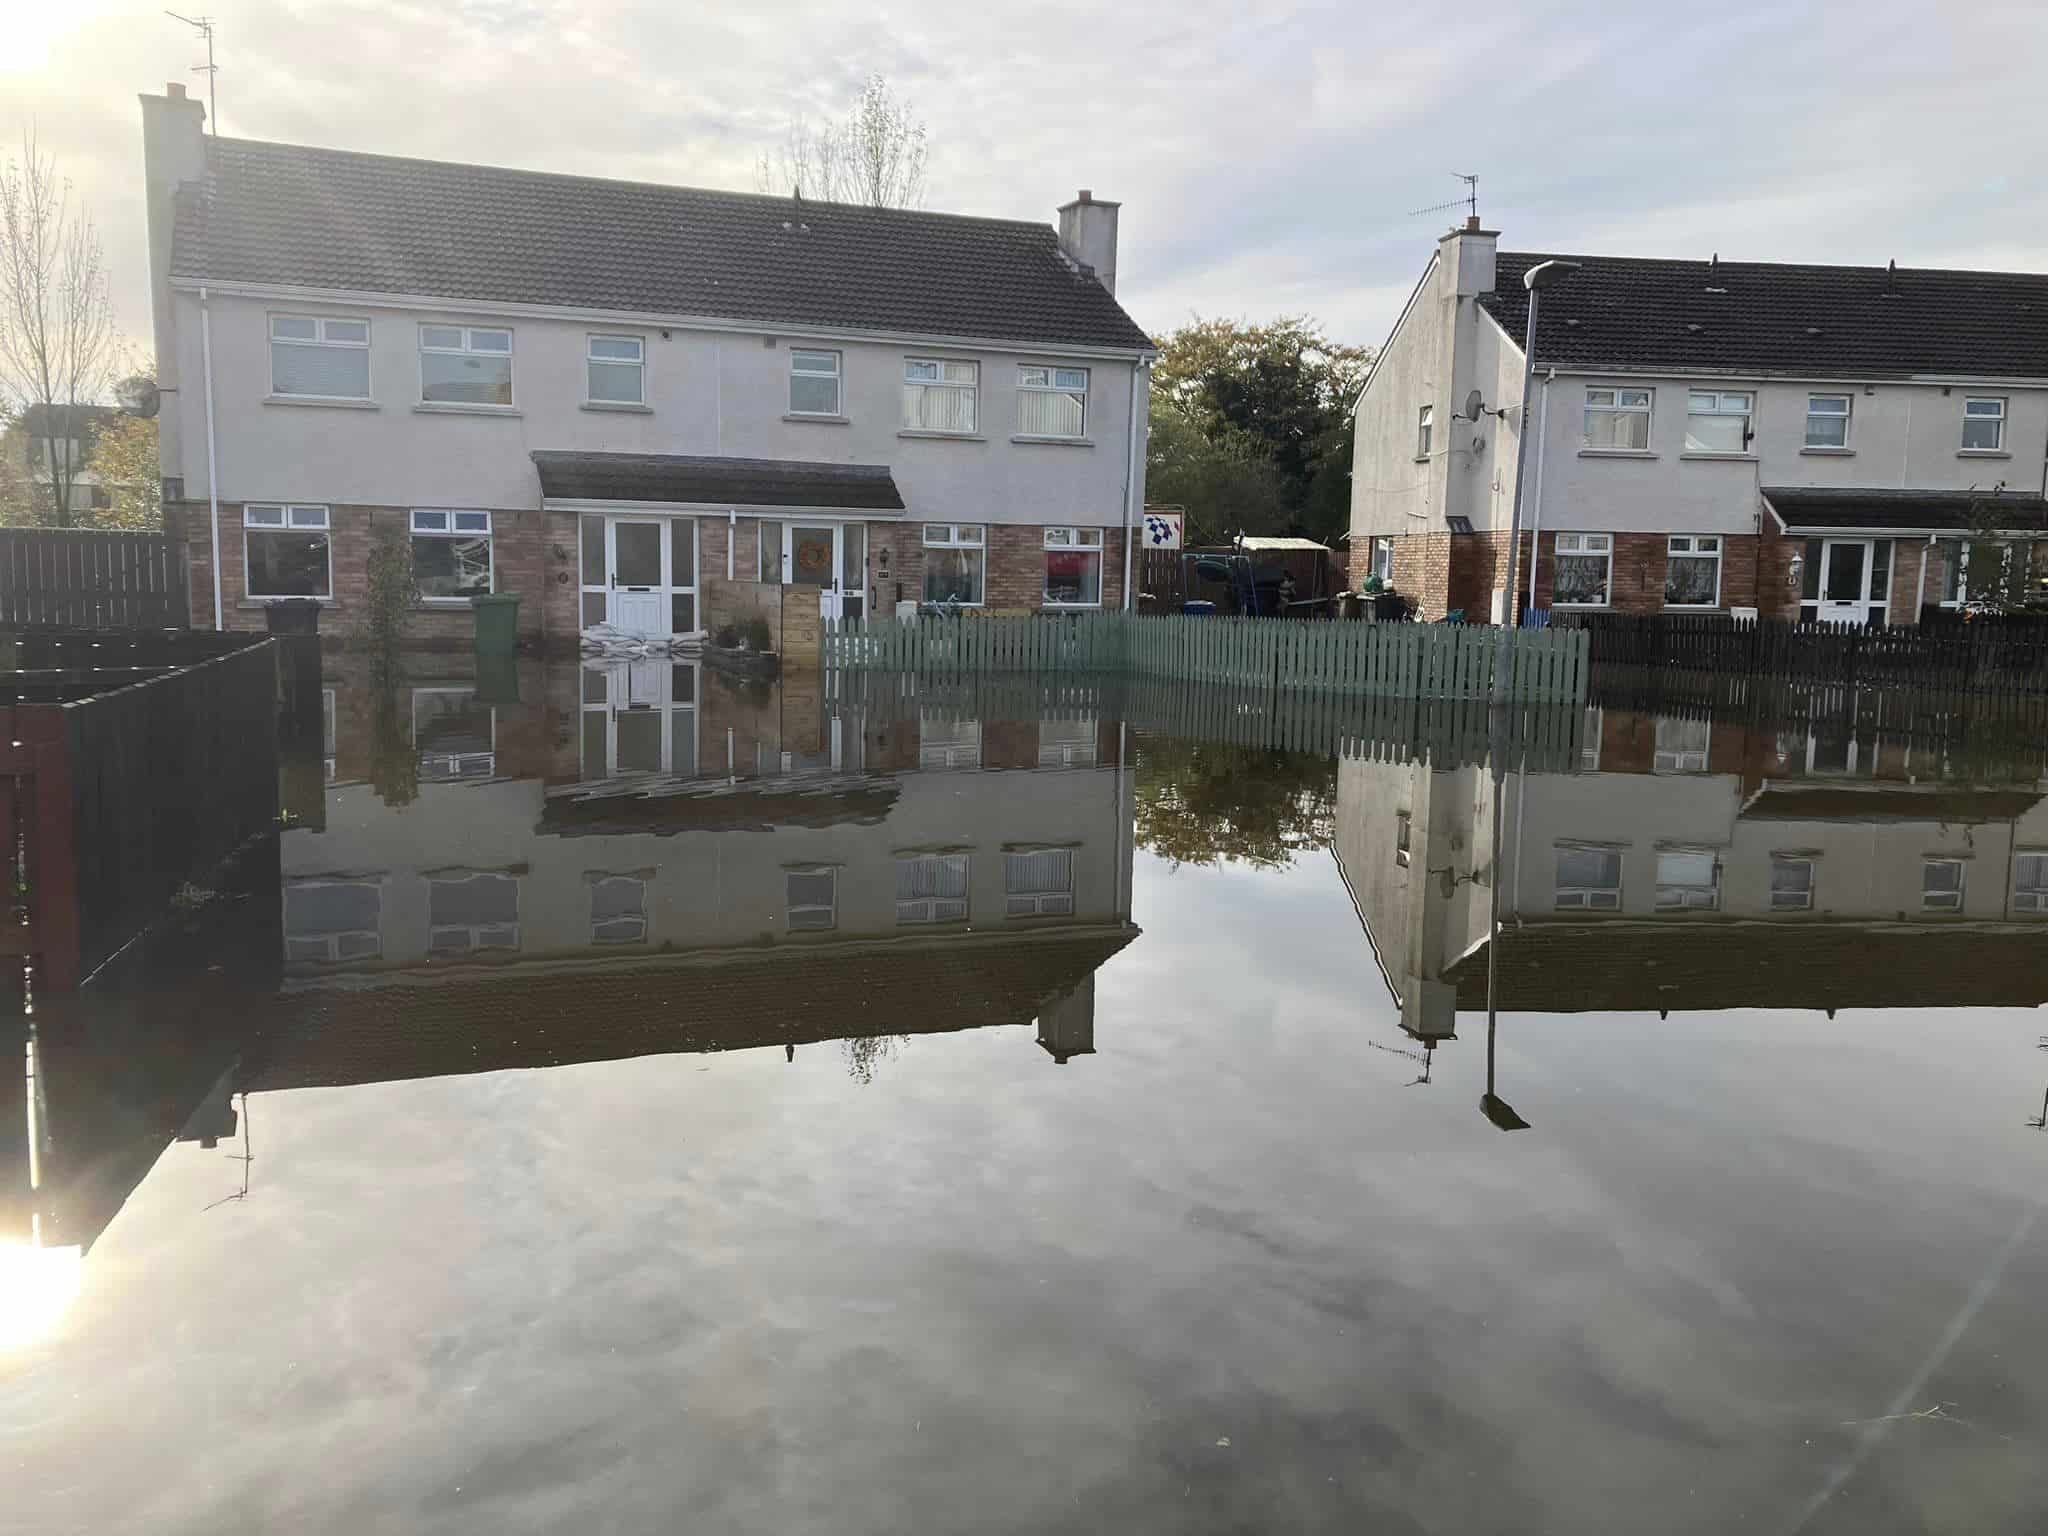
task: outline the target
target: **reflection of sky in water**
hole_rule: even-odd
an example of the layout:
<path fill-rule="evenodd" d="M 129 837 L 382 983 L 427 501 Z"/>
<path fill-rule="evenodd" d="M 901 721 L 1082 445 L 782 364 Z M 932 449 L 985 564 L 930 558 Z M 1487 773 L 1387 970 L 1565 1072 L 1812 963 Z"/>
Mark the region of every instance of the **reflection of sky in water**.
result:
<path fill-rule="evenodd" d="M 1278 812 L 1250 797 L 1203 810 L 1271 868 L 1166 833 L 1199 774 L 1190 766 L 1170 797 L 1139 772 L 1137 815 L 1163 842 L 1137 854 L 1128 915 L 1144 932 L 1094 974 L 1092 1049 L 1056 1066 L 1026 1017 L 955 1032 L 976 969 L 901 1002 L 920 1029 L 851 1052 L 838 1041 L 577 1062 L 573 1028 L 556 1066 L 250 1093 L 242 1125 L 255 1155 L 244 1200 L 238 1141 L 174 1143 L 95 1241 L 70 1308 L 0 1362 L 0 1413 L 17 1426 L 12 1514 L 28 1530 L 615 1530 L 1788 1530 L 1838 1480 L 1810 1531 L 2019 1530 L 2045 1506 L 2041 1228 L 2040 1009 L 1765 1008 L 1777 979 L 1758 978 L 1747 1006 L 1683 1012 L 1504 1012 L 1494 1050 L 1497 1090 L 1530 1125 L 1506 1136 L 1485 1118 L 1486 1017 L 1463 1000 L 1423 1082 L 1360 911 L 1319 835 L 1331 813 L 1308 779 Z M 598 942 L 638 943 L 663 915 L 643 876 L 595 855 L 578 919 Z M 949 844 L 898 845 L 909 870 L 918 941 L 957 887 Z M 930 731 L 925 791 L 968 785 L 995 727 Z M 466 1024 L 491 1043 L 564 1027 L 533 990 Z M 1415 866 L 1447 907 L 1471 897 L 1472 848 L 1441 882 L 1446 842 L 1412 827 Z M 1019 806 L 1066 761 L 1098 744 L 1071 729 L 1030 740 L 1049 772 L 1001 777 Z M 783 872 L 787 831 L 726 832 L 716 859 Z M 504 922 L 491 891 L 459 890 L 439 915 L 472 935 Z M 886 963 L 827 1000 L 850 1011 L 890 977 Z M 712 995 L 682 971 L 662 974 L 682 1006 Z M 833 935 L 847 942 L 852 874 L 840 873 Z M 966 943 L 1000 925 L 977 909 Z"/>

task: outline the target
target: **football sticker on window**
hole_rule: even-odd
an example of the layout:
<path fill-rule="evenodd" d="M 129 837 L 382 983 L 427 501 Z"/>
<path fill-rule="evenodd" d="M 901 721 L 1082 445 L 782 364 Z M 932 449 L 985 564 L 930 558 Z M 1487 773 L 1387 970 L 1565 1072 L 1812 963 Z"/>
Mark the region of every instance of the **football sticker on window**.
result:
<path fill-rule="evenodd" d="M 1144 543 L 1146 548 L 1175 549 L 1182 547 L 1182 538 L 1184 514 L 1176 512 L 1156 512 L 1148 510 L 1144 515 Z"/>

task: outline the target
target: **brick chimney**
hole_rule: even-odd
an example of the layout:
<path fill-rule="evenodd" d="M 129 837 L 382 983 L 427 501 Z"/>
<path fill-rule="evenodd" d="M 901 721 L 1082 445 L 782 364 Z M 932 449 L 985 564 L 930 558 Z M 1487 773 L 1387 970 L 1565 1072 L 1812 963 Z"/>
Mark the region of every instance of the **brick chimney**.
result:
<path fill-rule="evenodd" d="M 1058 238 L 1062 250 L 1077 263 L 1090 269 L 1113 296 L 1116 284 L 1119 202 L 1096 200 L 1088 189 L 1083 189 L 1068 203 L 1059 208 Z"/>
<path fill-rule="evenodd" d="M 188 97 L 184 83 L 170 82 L 161 96 L 141 94 L 144 146 L 144 171 L 154 344 L 163 418 L 159 432 L 160 473 L 169 480 L 184 476 L 177 425 L 179 401 L 179 350 L 169 276 L 178 187 L 203 179 L 207 171 L 204 132 L 205 109 L 199 101 Z"/>

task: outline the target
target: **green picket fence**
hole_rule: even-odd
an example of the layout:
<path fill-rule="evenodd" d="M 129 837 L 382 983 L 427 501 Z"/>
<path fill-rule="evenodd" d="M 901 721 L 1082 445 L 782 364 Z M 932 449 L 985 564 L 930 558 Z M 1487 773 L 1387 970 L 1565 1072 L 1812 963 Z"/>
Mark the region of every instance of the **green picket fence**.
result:
<path fill-rule="evenodd" d="M 1502 631 L 1488 626 L 1298 622 L 1261 618 L 1105 613 L 1081 615 L 930 619 L 907 623 L 890 618 L 831 621 L 826 626 L 823 658 L 828 669 L 931 673 L 1028 671 L 1090 674 L 1128 672 L 1222 685 L 1373 694 L 1404 698 L 1467 699 L 1491 696 Z M 1589 639 L 1583 631 L 1549 628 L 1516 631 L 1510 638 L 1513 692 L 1525 702 L 1571 702 L 1586 697 Z"/>

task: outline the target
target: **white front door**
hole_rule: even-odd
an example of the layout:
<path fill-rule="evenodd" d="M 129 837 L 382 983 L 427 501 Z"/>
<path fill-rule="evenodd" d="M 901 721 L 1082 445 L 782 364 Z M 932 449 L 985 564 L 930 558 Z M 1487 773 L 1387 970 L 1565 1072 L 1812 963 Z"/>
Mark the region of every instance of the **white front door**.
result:
<path fill-rule="evenodd" d="M 827 619 L 863 617 L 866 588 L 866 551 L 865 524 L 855 523 L 789 523 L 783 524 L 783 581 L 786 586 L 809 586 L 819 590 L 820 612 Z"/>
<path fill-rule="evenodd" d="M 698 663 L 663 660 L 586 663 L 582 670 L 581 778 L 586 781 L 646 774 L 695 776 L 698 758 Z"/>
<path fill-rule="evenodd" d="M 583 626 L 607 623 L 638 636 L 656 639 L 697 633 L 697 545 L 694 519 L 627 514 L 589 513 L 580 518 Z"/>
<path fill-rule="evenodd" d="M 1831 539 L 1824 542 L 1816 617 L 1822 622 L 1863 626 L 1882 616 L 1886 606 L 1887 564 L 1879 559 L 1876 541 Z"/>

